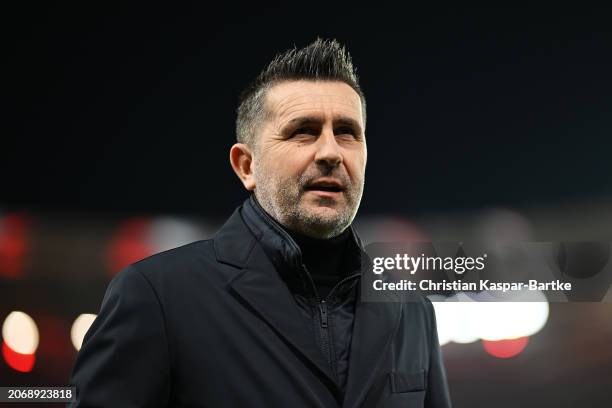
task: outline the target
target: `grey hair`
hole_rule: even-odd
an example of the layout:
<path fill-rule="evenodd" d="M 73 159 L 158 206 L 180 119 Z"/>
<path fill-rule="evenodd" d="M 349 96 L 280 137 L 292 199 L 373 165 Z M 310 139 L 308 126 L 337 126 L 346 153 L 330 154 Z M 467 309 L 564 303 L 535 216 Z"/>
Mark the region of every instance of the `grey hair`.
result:
<path fill-rule="evenodd" d="M 298 49 L 295 47 L 277 55 L 246 89 L 242 92 L 237 110 L 236 131 L 236 137 L 238 142 L 254 147 L 259 126 L 269 115 L 265 105 L 265 99 L 268 89 L 281 82 L 294 80 L 327 81 L 341 81 L 352 87 L 360 96 L 364 126 L 366 117 L 366 101 L 348 51 L 336 40 L 325 40 L 318 38 L 315 41 L 303 48 Z"/>

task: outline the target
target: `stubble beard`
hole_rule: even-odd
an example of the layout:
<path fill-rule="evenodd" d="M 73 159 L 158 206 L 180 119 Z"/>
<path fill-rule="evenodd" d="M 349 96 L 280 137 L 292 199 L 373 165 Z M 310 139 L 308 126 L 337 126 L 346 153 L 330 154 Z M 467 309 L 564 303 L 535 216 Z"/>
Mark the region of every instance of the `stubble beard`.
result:
<path fill-rule="evenodd" d="M 347 175 L 334 174 L 333 170 L 315 171 L 306 172 L 297 178 L 279 178 L 270 174 L 264 167 L 257 162 L 255 166 L 256 181 L 255 196 L 266 212 L 282 225 L 291 230 L 314 238 L 325 239 L 331 238 L 340 234 L 351 224 L 357 212 L 363 191 L 363 179 L 358 185 L 352 184 Z M 323 176 L 331 176 L 341 179 L 346 188 L 342 193 L 344 198 L 341 203 L 334 203 L 334 199 L 318 198 L 314 205 L 306 202 L 313 202 L 311 198 L 305 197 L 308 191 L 304 188 L 308 182 Z"/>

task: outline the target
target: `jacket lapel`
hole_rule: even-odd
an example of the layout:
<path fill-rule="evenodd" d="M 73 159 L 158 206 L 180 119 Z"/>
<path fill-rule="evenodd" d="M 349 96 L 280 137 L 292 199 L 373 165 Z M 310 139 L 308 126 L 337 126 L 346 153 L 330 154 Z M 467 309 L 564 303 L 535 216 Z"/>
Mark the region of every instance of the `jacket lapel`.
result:
<path fill-rule="evenodd" d="M 380 370 L 380 364 L 387 351 L 398 328 L 401 315 L 402 303 L 394 301 L 384 302 L 363 302 L 360 295 L 357 300 L 349 366 L 346 395 L 343 407 L 358 407 L 362 403 Z M 361 294 L 361 286 L 358 293 Z"/>
<path fill-rule="evenodd" d="M 334 384 L 334 377 L 329 366 L 313 339 L 314 334 L 311 330 L 312 322 L 308 321 L 300 311 L 287 286 L 280 278 L 265 254 L 260 247 L 256 245 L 249 260 L 242 273 L 235 279 L 230 284 L 234 291 L 255 310 L 282 339 L 306 358 L 312 365 L 326 376 Z"/>

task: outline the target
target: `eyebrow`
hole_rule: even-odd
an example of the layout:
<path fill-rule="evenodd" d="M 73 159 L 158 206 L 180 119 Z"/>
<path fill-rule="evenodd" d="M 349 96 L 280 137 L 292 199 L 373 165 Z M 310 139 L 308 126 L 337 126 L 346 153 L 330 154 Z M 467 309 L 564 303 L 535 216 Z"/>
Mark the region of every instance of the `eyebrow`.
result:
<path fill-rule="evenodd" d="M 325 120 L 321 117 L 317 116 L 302 116 L 290 120 L 288 123 L 289 126 L 296 126 L 296 127 L 309 125 L 316 124 L 320 124 Z M 339 117 L 334 117 L 333 122 L 334 126 L 349 126 L 360 132 L 362 131 L 361 126 L 358 121 L 352 118 L 344 116 Z"/>

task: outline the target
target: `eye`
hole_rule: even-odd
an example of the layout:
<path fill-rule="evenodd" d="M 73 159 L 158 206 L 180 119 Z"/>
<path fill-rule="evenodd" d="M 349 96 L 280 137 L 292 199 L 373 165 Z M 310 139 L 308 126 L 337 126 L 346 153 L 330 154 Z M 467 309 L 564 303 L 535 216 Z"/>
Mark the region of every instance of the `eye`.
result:
<path fill-rule="evenodd" d="M 291 137 L 310 136 L 317 136 L 319 132 L 315 129 L 307 127 L 302 127 L 295 130 L 291 133 Z"/>
<path fill-rule="evenodd" d="M 350 127 L 342 127 L 335 129 L 335 131 L 334 132 L 336 136 L 356 139 L 357 135 L 354 129 Z"/>

